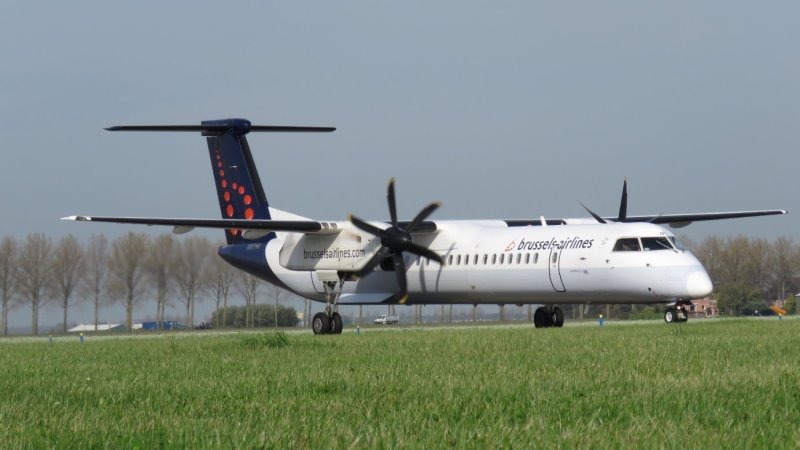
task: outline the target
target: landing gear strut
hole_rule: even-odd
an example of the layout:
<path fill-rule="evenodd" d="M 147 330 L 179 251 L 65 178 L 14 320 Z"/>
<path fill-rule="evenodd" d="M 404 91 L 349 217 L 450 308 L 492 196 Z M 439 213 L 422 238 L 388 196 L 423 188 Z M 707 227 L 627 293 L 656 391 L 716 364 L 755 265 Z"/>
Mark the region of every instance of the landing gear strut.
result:
<path fill-rule="evenodd" d="M 559 306 L 543 306 L 538 308 L 537 308 L 534 314 L 534 324 L 536 328 L 557 327 L 562 327 L 564 323 L 564 317 L 563 312 Z"/>
<path fill-rule="evenodd" d="M 343 323 L 341 315 L 337 312 L 338 302 L 343 286 L 344 277 L 338 274 L 332 277 L 327 273 L 323 282 L 326 299 L 325 311 L 315 314 L 312 321 L 312 331 L 316 334 L 341 334 L 343 330 Z M 323 278 L 322 273 L 319 278 Z"/>
<path fill-rule="evenodd" d="M 664 319 L 666 323 L 680 323 L 688 321 L 688 316 L 689 306 L 691 302 L 678 300 L 674 305 L 668 306 L 664 314 Z"/>

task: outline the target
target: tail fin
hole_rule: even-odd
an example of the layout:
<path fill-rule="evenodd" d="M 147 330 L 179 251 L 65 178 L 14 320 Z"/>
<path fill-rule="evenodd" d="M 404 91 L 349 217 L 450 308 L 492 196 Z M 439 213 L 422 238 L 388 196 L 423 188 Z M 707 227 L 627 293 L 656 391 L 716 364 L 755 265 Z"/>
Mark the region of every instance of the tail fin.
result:
<path fill-rule="evenodd" d="M 245 135 L 250 129 L 250 123 L 242 118 L 201 122 L 203 126 L 226 126 L 222 132 L 203 132 L 206 136 L 219 203 L 222 217 L 230 219 L 271 219 L 268 202 L 265 194 Z M 232 244 L 244 242 L 254 242 L 243 239 L 237 229 L 225 230 L 227 243 Z M 260 239 L 267 240 L 272 238 L 271 234 Z"/>

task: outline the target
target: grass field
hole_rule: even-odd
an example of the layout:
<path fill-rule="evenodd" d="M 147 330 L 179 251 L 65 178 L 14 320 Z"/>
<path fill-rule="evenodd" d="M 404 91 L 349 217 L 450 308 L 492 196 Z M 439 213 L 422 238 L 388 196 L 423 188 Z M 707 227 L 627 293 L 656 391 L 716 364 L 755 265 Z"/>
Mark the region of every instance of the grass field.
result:
<path fill-rule="evenodd" d="M 800 320 L 760 320 L 695 321 L 685 325 L 647 324 L 567 327 L 562 329 L 534 329 L 530 326 L 380 331 L 364 329 L 359 337 L 350 329 L 341 336 L 313 336 L 309 332 L 281 334 L 267 333 L 182 334 L 148 338 L 89 338 L 81 345 L 76 338 L 0 340 L 0 441 L 5 448 L 121 448 L 208 447 L 342 448 L 346 447 L 479 448 L 493 447 L 638 448 L 799 448 L 800 440 Z"/>

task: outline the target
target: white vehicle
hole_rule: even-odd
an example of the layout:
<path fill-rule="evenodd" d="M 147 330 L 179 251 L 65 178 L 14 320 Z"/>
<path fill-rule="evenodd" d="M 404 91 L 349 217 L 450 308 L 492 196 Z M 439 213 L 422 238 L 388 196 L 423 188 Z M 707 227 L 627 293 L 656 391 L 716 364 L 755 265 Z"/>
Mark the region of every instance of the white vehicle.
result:
<path fill-rule="evenodd" d="M 375 319 L 374 322 L 376 324 L 395 324 L 399 323 L 399 316 L 393 315 L 388 315 L 384 314 Z"/>
<path fill-rule="evenodd" d="M 330 132 L 335 128 L 267 126 L 255 126 L 243 119 L 204 121 L 201 125 L 109 127 L 111 131 L 197 131 L 206 137 L 222 219 L 74 216 L 63 218 L 69 220 L 172 226 L 175 233 L 186 233 L 197 227 L 224 229 L 227 242 L 217 253 L 234 266 L 309 299 L 325 303 L 325 311 L 314 315 L 311 326 L 315 334 L 342 333 L 342 321 L 337 305 L 438 304 L 538 304 L 533 320 L 536 327 L 563 326 L 562 304 L 666 303 L 665 322 L 686 321 L 685 309 L 691 300 L 709 295 L 713 286 L 702 265 L 663 224 L 681 228 L 694 221 L 786 214 L 785 210 L 772 210 L 627 216 L 627 190 L 624 184 L 619 213 L 616 217 L 602 217 L 587 209 L 592 218 L 559 218 L 476 220 L 426 220 L 440 205 L 437 201 L 422 209 L 412 220 L 398 220 L 393 179 L 388 186 L 389 221 L 366 221 L 351 215 L 347 221 L 318 221 L 269 207 L 245 134 L 252 131 L 295 132 Z"/>

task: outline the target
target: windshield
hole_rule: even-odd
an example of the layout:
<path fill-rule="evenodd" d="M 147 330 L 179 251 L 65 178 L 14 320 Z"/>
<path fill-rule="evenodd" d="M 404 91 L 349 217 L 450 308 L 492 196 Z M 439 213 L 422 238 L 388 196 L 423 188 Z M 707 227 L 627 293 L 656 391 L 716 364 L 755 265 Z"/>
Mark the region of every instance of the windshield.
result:
<path fill-rule="evenodd" d="M 671 241 L 675 248 L 682 251 L 686 251 L 687 249 L 686 245 L 677 237 L 675 236 L 669 236 L 670 241 Z"/>
<path fill-rule="evenodd" d="M 669 250 L 674 250 L 674 249 L 670 241 L 665 237 L 642 237 L 641 240 L 644 251 Z"/>

